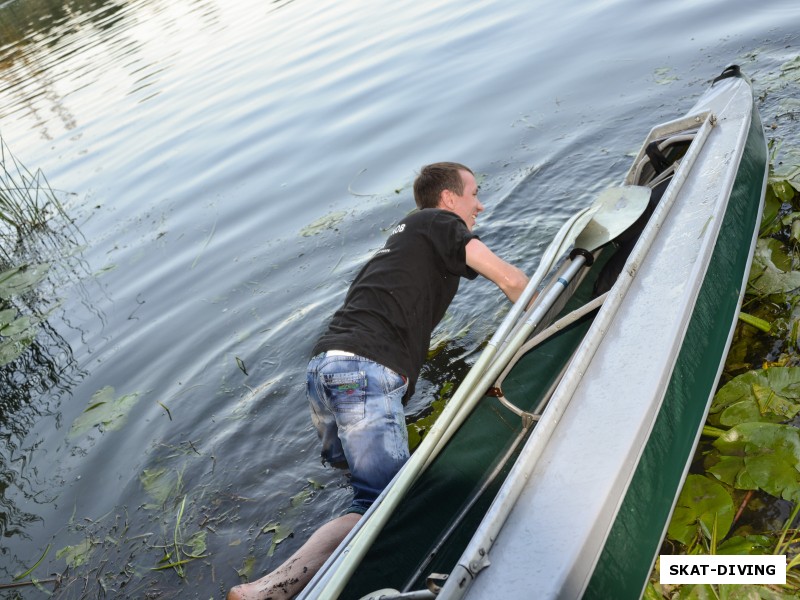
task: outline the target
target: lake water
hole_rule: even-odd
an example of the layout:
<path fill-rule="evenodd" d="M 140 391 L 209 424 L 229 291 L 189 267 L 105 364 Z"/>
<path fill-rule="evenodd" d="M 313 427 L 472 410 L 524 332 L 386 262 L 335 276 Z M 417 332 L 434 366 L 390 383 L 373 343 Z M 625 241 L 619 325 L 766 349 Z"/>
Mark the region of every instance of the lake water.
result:
<path fill-rule="evenodd" d="M 463 162 L 479 173 L 485 210 L 475 231 L 502 256 L 532 274 L 539 255 L 562 222 L 626 172 L 632 153 L 655 122 L 680 116 L 726 65 L 737 61 L 754 80 L 765 124 L 777 126 L 771 135 L 798 145 L 798 126 L 786 116 L 800 81 L 780 77 L 782 66 L 800 54 L 800 8 L 795 1 L 706 0 L 694 2 L 607 1 L 389 2 L 166 0 L 0 1 L 0 137 L 23 165 L 43 171 L 73 224 L 40 235 L 28 260 L 52 264 L 29 304 L 49 313 L 32 352 L 4 371 L 0 424 L 0 585 L 35 566 L 34 579 L 62 578 L 55 597 L 220 597 L 246 573 L 253 577 L 279 564 L 320 524 L 350 504 L 343 475 L 323 467 L 304 401 L 304 371 L 309 352 L 361 263 L 382 244 L 389 228 L 413 207 L 411 184 L 419 166 L 442 159 Z M 508 306 L 486 282 L 465 283 L 433 340 L 441 350 L 426 369 L 408 413 L 422 413 L 447 383 L 460 379 Z M 90 405 L 106 416 L 101 426 L 72 426 Z M 30 586 L 4 592 L 9 599 L 46 597 Z"/>

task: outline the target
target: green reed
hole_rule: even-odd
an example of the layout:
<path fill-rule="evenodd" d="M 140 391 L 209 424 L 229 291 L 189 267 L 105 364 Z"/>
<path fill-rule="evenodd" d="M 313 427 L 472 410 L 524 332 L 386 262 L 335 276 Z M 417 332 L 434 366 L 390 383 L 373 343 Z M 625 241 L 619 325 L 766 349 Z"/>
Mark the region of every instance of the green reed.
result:
<path fill-rule="evenodd" d="M 49 219 L 55 215 L 65 216 L 64 209 L 56 197 L 43 172 L 38 169 L 32 172 L 19 161 L 10 150 L 4 140 L 0 139 L 0 252 L 8 262 L 16 249 L 23 244 L 28 237 L 45 228 Z"/>

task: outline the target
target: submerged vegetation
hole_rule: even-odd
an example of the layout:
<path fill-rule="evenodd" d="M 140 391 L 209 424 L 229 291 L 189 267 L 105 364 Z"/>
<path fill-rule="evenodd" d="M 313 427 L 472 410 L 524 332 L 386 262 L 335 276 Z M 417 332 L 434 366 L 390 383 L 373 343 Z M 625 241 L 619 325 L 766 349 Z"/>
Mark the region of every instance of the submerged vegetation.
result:
<path fill-rule="evenodd" d="M 776 599 L 797 598 L 800 593 L 800 401 L 800 346 L 798 342 L 800 303 L 800 150 L 782 147 L 780 140 L 770 140 L 771 161 L 765 208 L 739 324 L 724 369 L 723 378 L 711 406 L 692 468 L 678 499 L 661 554 L 771 554 L 787 556 L 787 585 L 659 585 L 658 562 L 645 593 L 647 600 L 750 598 Z M 781 77 L 792 76 L 791 82 L 800 84 L 800 56 L 781 67 Z"/>
<path fill-rule="evenodd" d="M 16 159 L 4 142 L 0 138 L 0 369 L 18 358 L 33 344 L 40 323 L 46 319 L 48 312 L 31 305 L 31 294 L 47 276 L 51 266 L 45 261 L 31 260 L 32 246 L 38 233 L 47 230 L 50 218 L 55 214 L 64 216 L 64 212 L 41 171 L 31 172 Z"/>

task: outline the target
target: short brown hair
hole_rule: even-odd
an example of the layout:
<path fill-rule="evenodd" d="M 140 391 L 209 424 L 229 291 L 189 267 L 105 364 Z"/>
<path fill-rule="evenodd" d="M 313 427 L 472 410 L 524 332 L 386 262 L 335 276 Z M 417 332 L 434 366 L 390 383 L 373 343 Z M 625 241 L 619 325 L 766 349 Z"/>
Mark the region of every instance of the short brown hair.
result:
<path fill-rule="evenodd" d="M 474 175 L 471 169 L 462 164 L 451 162 L 440 162 L 423 166 L 413 185 L 415 202 L 419 209 L 434 208 L 438 206 L 441 194 L 445 190 L 449 190 L 459 195 L 463 194 L 464 187 L 460 171 L 466 171 Z"/>

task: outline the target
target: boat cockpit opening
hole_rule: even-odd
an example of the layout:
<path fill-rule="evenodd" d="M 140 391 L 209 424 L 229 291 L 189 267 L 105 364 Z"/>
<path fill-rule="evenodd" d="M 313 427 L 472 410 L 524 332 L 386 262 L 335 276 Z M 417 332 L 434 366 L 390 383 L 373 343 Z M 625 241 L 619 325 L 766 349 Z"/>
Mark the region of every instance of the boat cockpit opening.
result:
<path fill-rule="evenodd" d="M 655 237 L 717 119 L 708 111 L 666 123 L 650 131 L 621 186 L 604 191 L 594 203 L 566 222 L 544 254 L 526 295 L 511 309 L 474 368 L 462 395 L 449 401 L 456 409 L 448 417 L 448 436 L 437 437 L 426 455 L 418 451 L 411 457 L 421 470 L 401 488 L 415 501 L 391 505 L 393 514 L 381 523 L 382 535 L 371 548 L 369 560 L 363 559 L 357 575 L 347 583 L 346 595 L 352 598 L 419 599 L 436 597 L 443 579 L 464 569 L 473 576 L 485 566 L 476 558 L 494 531 L 496 494 L 526 444 L 565 412 L 579 374 L 591 358 Z M 417 526 L 414 548 L 399 552 L 395 543 L 405 535 L 409 521 Z M 622 219 L 614 210 L 625 204 L 637 207 Z M 380 559 L 389 548 L 395 553 L 393 568 Z M 603 212 L 616 218 L 603 223 Z M 493 513 L 486 526 L 482 524 L 488 511 Z M 583 248 L 586 252 L 576 255 L 570 248 Z"/>
<path fill-rule="evenodd" d="M 605 247 L 599 249 L 596 253 L 612 254 L 604 261 L 594 284 L 591 300 L 565 315 L 558 315 L 579 282 L 573 282 L 564 299 L 518 351 L 499 377 L 488 393 L 497 398 L 510 410 L 522 418 L 527 428 L 538 420 L 546 404 L 547 397 L 531 412 L 521 410 L 506 398 L 502 390 L 502 384 L 506 377 L 525 354 L 565 327 L 598 310 L 606 296 L 617 280 L 627 260 L 668 187 L 697 134 L 699 127 L 660 137 L 646 143 L 634 168 L 634 185 L 650 187 L 651 191 L 647 207 L 639 218 Z"/>

